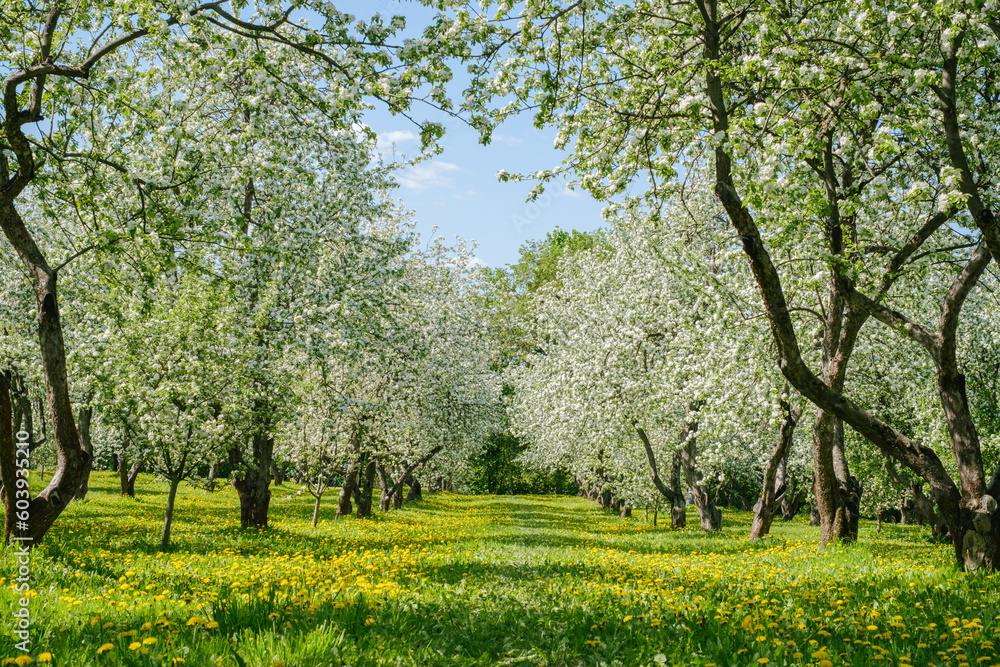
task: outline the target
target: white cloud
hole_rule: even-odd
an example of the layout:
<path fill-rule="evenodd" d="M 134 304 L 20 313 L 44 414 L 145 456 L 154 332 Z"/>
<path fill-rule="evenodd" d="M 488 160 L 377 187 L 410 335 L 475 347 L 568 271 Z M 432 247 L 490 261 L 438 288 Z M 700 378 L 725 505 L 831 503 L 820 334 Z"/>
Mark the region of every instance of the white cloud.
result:
<path fill-rule="evenodd" d="M 508 135 L 496 134 L 492 136 L 492 141 L 502 143 L 513 146 L 519 145 L 523 142 L 522 138 L 512 136 Z"/>
<path fill-rule="evenodd" d="M 584 197 L 584 194 L 577 190 L 570 189 L 567 185 L 563 189 L 557 192 L 557 196 L 561 196 L 571 198 L 580 198 Z"/>
<path fill-rule="evenodd" d="M 389 148 L 394 144 L 401 144 L 415 142 L 419 142 L 420 138 L 416 133 L 406 130 L 398 130 L 379 133 L 378 138 L 378 148 Z"/>
<path fill-rule="evenodd" d="M 447 187 L 451 185 L 451 179 L 447 174 L 462 170 L 458 165 L 444 161 L 434 160 L 409 167 L 397 175 L 397 179 L 401 187 L 418 192 L 421 192 L 428 188 Z"/>
<path fill-rule="evenodd" d="M 454 195 L 454 198 L 459 201 L 467 201 L 479 196 L 479 193 L 474 190 L 468 190 L 468 191 Z"/>

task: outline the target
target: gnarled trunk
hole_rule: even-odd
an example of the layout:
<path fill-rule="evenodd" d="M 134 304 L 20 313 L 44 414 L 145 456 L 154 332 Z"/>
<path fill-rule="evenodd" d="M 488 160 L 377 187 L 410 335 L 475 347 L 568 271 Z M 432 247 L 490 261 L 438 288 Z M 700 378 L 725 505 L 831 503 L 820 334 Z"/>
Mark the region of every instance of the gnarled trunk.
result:
<path fill-rule="evenodd" d="M 391 506 L 391 490 L 394 485 L 389 470 L 388 472 L 379 460 L 376 464 L 376 469 L 378 476 L 381 494 L 380 492 L 379 510 L 384 512 L 389 510 Z"/>
<path fill-rule="evenodd" d="M 82 450 L 70 401 L 65 348 L 61 325 L 57 293 L 57 271 L 50 268 L 13 204 L 7 203 L 0 207 L 0 227 L 24 264 L 32 281 L 36 297 L 38 324 L 38 336 L 48 408 L 57 460 L 56 469 L 48 485 L 30 501 L 28 527 L 23 536 L 32 538 L 27 543 L 33 546 L 41 541 L 49 528 L 76 495 L 84 468 L 90 463 L 89 456 Z M 13 475 L 14 459 L 0 461 Z M 3 176 L 6 181 L 6 158 L 0 158 L 3 162 Z"/>
<path fill-rule="evenodd" d="M 287 472 L 290 466 L 290 463 L 286 462 L 279 463 L 272 461 L 272 471 L 274 483 L 277 486 L 282 486 L 287 477 Z"/>
<path fill-rule="evenodd" d="M 270 474 L 273 452 L 274 440 L 265 432 L 270 423 L 264 419 L 260 425 L 263 432 L 256 433 L 251 437 L 252 461 L 245 461 L 241 447 L 235 447 L 229 450 L 228 456 L 233 469 L 233 486 L 237 491 L 240 502 L 240 517 L 241 527 L 245 529 L 250 527 L 263 528 L 268 527 L 268 513 L 271 494 L 269 488 L 271 479 Z"/>
<path fill-rule="evenodd" d="M 127 460 L 123 451 L 120 457 L 119 473 L 120 489 L 121 495 L 125 495 L 135 498 L 135 483 L 141 467 L 138 460 L 134 462 L 131 467 L 127 467 Z"/>
<path fill-rule="evenodd" d="M 359 465 L 357 459 L 352 459 L 348 465 L 343 484 L 338 495 L 338 507 L 335 519 L 351 515 L 353 508 L 351 500 L 358 483 L 359 471 Z"/>
<path fill-rule="evenodd" d="M 11 462 L 0 464 L 0 499 L 4 505 L 3 543 L 8 545 L 16 524 L 16 502 L 17 476 L 15 434 L 13 423 L 12 405 L 8 375 L 4 372 L 0 372 L 0 462 Z"/>
<path fill-rule="evenodd" d="M 681 463 L 678 451 L 674 453 L 671 466 L 670 485 L 668 486 L 662 481 L 658 473 L 658 467 L 650 441 L 644 430 L 638 423 L 633 421 L 633 425 L 643 446 L 650 472 L 651 479 L 655 487 L 671 504 L 671 519 L 674 526 L 679 528 L 686 526 L 686 507 L 684 494 L 680 487 L 680 475 Z M 654 507 L 654 527 L 658 512 L 658 503 Z"/>
<path fill-rule="evenodd" d="M 410 478 L 416 468 L 426 463 L 444 448 L 441 444 L 433 448 L 418 460 L 408 465 L 399 476 L 398 480 L 393 484 L 388 474 L 381 465 L 378 469 L 382 491 L 380 502 L 380 511 L 387 511 L 391 502 L 392 509 L 400 509 L 402 504 L 402 487 L 405 479 Z M 448 484 L 450 489 L 450 479 Z"/>
<path fill-rule="evenodd" d="M 89 489 L 89 480 L 92 469 L 93 457 L 93 447 L 90 430 L 93 411 L 93 407 L 87 407 L 79 409 L 78 420 L 78 426 L 82 450 L 84 451 L 86 463 L 81 474 L 80 486 L 76 494 L 76 499 L 80 500 L 84 499 Z"/>
<path fill-rule="evenodd" d="M 370 517 L 373 503 L 372 493 L 376 471 L 376 462 L 373 460 L 369 460 L 366 465 L 355 495 L 357 507 L 356 516 L 359 518 Z"/>
<path fill-rule="evenodd" d="M 406 499 L 407 502 L 410 502 L 418 500 L 422 500 L 422 491 L 420 481 L 414 478 L 411 485 L 408 493 Z"/>
<path fill-rule="evenodd" d="M 697 434 L 698 426 L 697 415 L 701 405 L 699 401 L 688 406 L 688 413 L 686 423 L 681 438 L 682 447 L 678 450 L 680 465 L 683 470 L 688 490 L 699 515 L 700 527 L 705 531 L 716 531 L 722 529 L 721 511 L 716 506 L 714 499 L 700 483 L 700 476 L 697 470 Z"/>
<path fill-rule="evenodd" d="M 788 456 L 793 441 L 794 431 L 802 412 L 801 406 L 793 406 L 782 400 L 781 405 L 785 413 L 785 419 L 779 430 L 778 440 L 764 470 L 762 495 L 754 507 L 754 516 L 749 537 L 750 541 L 756 541 L 768 534 L 775 514 L 778 510 L 778 503 L 787 491 L 787 487 L 778 480 L 779 470 Z"/>

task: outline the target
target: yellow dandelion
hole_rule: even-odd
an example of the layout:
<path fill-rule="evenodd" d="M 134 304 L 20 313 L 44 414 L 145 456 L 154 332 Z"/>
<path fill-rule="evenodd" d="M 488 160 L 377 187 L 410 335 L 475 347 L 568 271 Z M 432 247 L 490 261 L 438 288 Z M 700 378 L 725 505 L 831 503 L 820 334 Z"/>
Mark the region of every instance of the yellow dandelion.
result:
<path fill-rule="evenodd" d="M 211 621 L 207 623 L 203 626 L 207 629 L 214 629 L 219 627 L 219 624 L 215 621 Z"/>
<path fill-rule="evenodd" d="M 143 640 L 143 645 L 149 646 L 157 643 L 157 639 L 154 637 L 148 637 Z"/>
<path fill-rule="evenodd" d="M 100 655 L 111 651 L 115 648 L 113 644 L 109 643 L 105 643 L 98 648 L 96 652 Z"/>
<path fill-rule="evenodd" d="M 130 643 L 128 648 L 132 651 L 136 651 L 140 649 L 142 645 L 141 642 L 134 642 Z"/>
<path fill-rule="evenodd" d="M 31 656 L 25 655 L 21 655 L 15 659 L 14 663 L 20 667 L 27 665 L 33 664 L 34 660 Z"/>
<path fill-rule="evenodd" d="M 38 655 L 38 663 L 51 663 L 54 657 L 52 653 L 48 652 L 44 652 Z"/>

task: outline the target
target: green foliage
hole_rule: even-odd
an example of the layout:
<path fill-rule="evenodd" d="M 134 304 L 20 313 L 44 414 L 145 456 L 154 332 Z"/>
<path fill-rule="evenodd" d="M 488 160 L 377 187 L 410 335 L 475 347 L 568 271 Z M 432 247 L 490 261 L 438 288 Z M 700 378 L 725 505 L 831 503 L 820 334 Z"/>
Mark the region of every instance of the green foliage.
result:
<path fill-rule="evenodd" d="M 505 433 L 498 433 L 490 437 L 482 451 L 470 460 L 471 472 L 469 486 L 474 493 L 504 495 L 529 494 L 572 494 L 577 491 L 570 474 L 564 470 L 548 472 L 532 468 L 518 458 L 527 448 L 518 437 Z"/>
<path fill-rule="evenodd" d="M 526 291 L 530 293 L 535 292 L 543 286 L 552 283 L 559 287 L 558 274 L 560 263 L 566 258 L 571 257 L 581 251 L 595 248 L 603 241 L 603 232 L 582 232 L 575 230 L 567 232 L 557 227 L 542 240 L 529 241 L 520 248 L 520 260 L 509 267 L 509 274 L 515 288 L 519 293 Z"/>

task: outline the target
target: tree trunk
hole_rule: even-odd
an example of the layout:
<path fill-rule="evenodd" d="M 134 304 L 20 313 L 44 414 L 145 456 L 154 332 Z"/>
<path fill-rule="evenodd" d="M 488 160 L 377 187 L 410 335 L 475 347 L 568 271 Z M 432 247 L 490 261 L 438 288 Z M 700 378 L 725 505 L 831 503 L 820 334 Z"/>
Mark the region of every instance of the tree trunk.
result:
<path fill-rule="evenodd" d="M 788 476 L 787 471 L 787 461 L 784 466 L 786 481 L 786 490 L 781 500 L 782 521 L 790 521 L 800 512 L 805 493 L 798 486 L 798 479 L 793 476 Z"/>
<path fill-rule="evenodd" d="M 359 462 L 356 457 L 351 459 L 348 465 L 343 484 L 338 497 L 338 507 L 335 519 L 348 516 L 353 512 L 353 506 L 351 500 L 358 483 L 359 471 Z"/>
<path fill-rule="evenodd" d="M 89 489 L 89 480 L 92 469 L 93 459 L 93 447 L 90 430 L 93 411 L 93 407 L 84 407 L 79 410 L 78 421 L 79 435 L 82 449 L 85 454 L 85 461 L 84 468 L 81 474 L 80 486 L 76 494 L 76 499 L 80 500 L 84 499 Z"/>
<path fill-rule="evenodd" d="M 810 526 L 820 526 L 821 520 L 818 510 L 815 503 L 810 503 Z"/>
<path fill-rule="evenodd" d="M 233 486 L 239 495 L 241 516 L 241 528 L 268 528 L 268 513 L 271 494 L 269 487 L 271 479 L 270 474 L 273 453 L 274 439 L 268 435 L 269 421 L 264 418 L 259 425 L 260 431 L 251 437 L 252 453 L 252 461 L 245 461 L 241 447 L 234 447 L 228 451 L 229 460 L 233 468 Z"/>
<path fill-rule="evenodd" d="M 316 528 L 318 521 L 320 508 L 323 491 L 317 491 L 314 495 L 315 499 L 314 508 L 311 525 Z"/>
<path fill-rule="evenodd" d="M 277 486 L 281 486 L 287 478 L 287 472 L 290 466 L 288 462 L 279 463 L 272 461 L 272 468 L 274 484 Z"/>
<path fill-rule="evenodd" d="M 11 536 L 14 531 L 16 523 L 17 460 L 15 437 L 15 432 L 13 424 L 13 408 L 11 399 L 9 378 L 6 372 L 0 372 L 0 492 L 4 508 L 4 532 L 3 536 L 4 544 L 9 544 Z"/>
<path fill-rule="evenodd" d="M 351 455 L 338 498 L 338 508 L 334 520 L 351 515 L 352 509 L 351 498 L 355 491 L 360 473 L 359 465 L 362 461 L 361 447 L 362 443 L 362 430 L 360 424 L 356 424 L 350 441 Z"/>
<path fill-rule="evenodd" d="M 788 489 L 782 484 L 776 488 L 779 469 L 787 458 L 793 442 L 794 431 L 802 412 L 801 406 L 793 406 L 782 400 L 781 405 L 785 413 L 785 420 L 779 430 L 778 440 L 764 470 L 762 495 L 753 508 L 754 514 L 749 539 L 754 542 L 768 534 L 780 500 Z"/>
<path fill-rule="evenodd" d="M 372 493 L 376 471 L 376 462 L 373 460 L 369 460 L 366 466 L 358 488 L 356 497 L 357 505 L 356 517 L 361 518 L 370 517 L 373 503 Z"/>
<path fill-rule="evenodd" d="M 166 552 L 169 545 L 169 541 L 177 490 L 181 480 L 179 479 L 171 479 L 166 509 L 159 550 L 161 553 Z"/>
<path fill-rule="evenodd" d="M 688 489 L 699 515 L 701 528 L 705 531 L 716 531 L 722 529 L 721 512 L 716 506 L 714 500 L 707 491 L 700 483 L 699 474 L 697 470 L 697 433 L 698 427 L 697 416 L 701 403 L 695 402 L 688 407 L 688 414 L 681 438 L 682 447 L 678 450 L 680 465 L 683 470 Z"/>
<path fill-rule="evenodd" d="M 422 457 L 416 461 L 407 466 L 396 482 L 388 490 L 388 496 L 391 501 L 393 509 L 400 509 L 402 502 L 402 487 L 404 482 L 413 472 L 416 468 L 424 464 L 443 449 L 443 445 L 439 445 L 433 448 Z M 383 483 L 383 493 L 380 502 L 380 510 L 385 511 L 386 501 L 386 493 L 385 485 L 387 482 L 391 484 L 384 470 L 380 470 L 380 478 Z M 451 484 L 449 479 L 449 490 Z"/>
<path fill-rule="evenodd" d="M 23 376 L 13 371 L 9 377 L 13 416 L 13 433 L 23 432 L 27 434 L 28 450 L 30 454 L 46 442 L 44 407 L 40 398 L 37 404 L 41 437 L 37 439 L 33 415 L 32 398 L 27 384 Z"/>
<path fill-rule="evenodd" d="M 209 467 L 208 481 L 204 490 L 208 493 L 212 493 L 216 490 L 218 475 L 218 466 L 216 463 L 212 463 Z"/>
<path fill-rule="evenodd" d="M 134 487 L 130 488 L 128 481 L 128 470 L 126 469 L 127 461 L 123 452 L 120 458 L 120 464 L 118 469 L 120 485 L 120 492 L 122 496 L 127 495 L 134 498 Z"/>
<path fill-rule="evenodd" d="M 141 466 L 140 461 L 135 461 L 129 469 L 125 468 L 126 463 L 123 456 L 119 473 L 120 477 L 121 490 L 121 494 L 135 498 L 135 485 Z"/>
<path fill-rule="evenodd" d="M 683 470 L 683 466 L 681 450 L 677 449 L 673 454 L 671 463 L 670 486 L 673 494 L 670 500 L 671 504 L 670 513 L 672 525 L 677 528 L 681 528 L 686 527 L 686 511 L 687 505 L 686 494 L 681 483 L 681 478 Z"/>
<path fill-rule="evenodd" d="M 380 495 L 379 510 L 384 512 L 389 510 L 391 503 L 390 490 L 393 485 L 392 480 L 389 473 L 381 462 L 377 462 L 376 467 L 381 491 Z M 442 491 L 444 484 L 444 480 L 442 477 Z"/>
<path fill-rule="evenodd" d="M 675 451 L 672 462 L 669 488 L 659 477 L 658 468 L 649 438 L 643 429 L 636 422 L 633 423 L 644 449 L 652 481 L 655 487 L 671 504 L 671 519 L 674 526 L 679 528 L 686 526 L 686 507 L 684 494 L 680 487 L 680 461 L 679 454 Z M 656 510 L 654 510 L 654 527 L 656 518 Z"/>
<path fill-rule="evenodd" d="M 0 205 L 0 226 L 30 274 L 36 296 L 38 323 L 38 337 L 50 419 L 57 460 L 55 473 L 47 486 L 30 503 L 27 536 L 31 538 L 29 545 L 33 546 L 41 541 L 49 528 L 66 507 L 78 490 L 83 469 L 91 462 L 81 447 L 70 400 L 65 349 L 57 295 L 57 272 L 50 268 L 13 204 Z"/>
<path fill-rule="evenodd" d="M 620 517 L 624 519 L 625 518 L 630 518 L 632 515 L 632 508 L 627 504 L 623 504 L 622 507 Z"/>
<path fill-rule="evenodd" d="M 407 502 L 422 500 L 422 491 L 420 482 L 415 477 L 406 498 Z"/>

